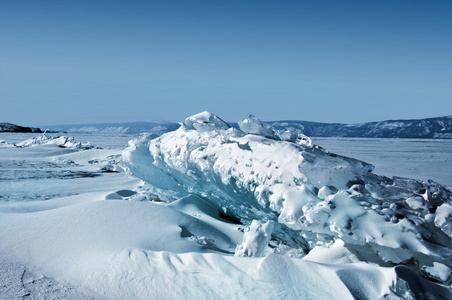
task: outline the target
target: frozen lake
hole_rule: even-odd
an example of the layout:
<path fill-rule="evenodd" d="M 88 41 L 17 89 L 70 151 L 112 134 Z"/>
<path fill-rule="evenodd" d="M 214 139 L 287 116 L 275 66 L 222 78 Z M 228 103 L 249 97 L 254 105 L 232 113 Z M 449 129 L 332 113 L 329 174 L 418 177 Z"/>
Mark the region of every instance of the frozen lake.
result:
<path fill-rule="evenodd" d="M 450 235 L 451 193 L 444 188 L 411 180 L 387 180 L 379 176 L 370 176 L 362 164 L 319 151 L 311 146 L 300 147 L 261 136 L 243 135 L 228 137 L 231 132 L 182 129 L 154 140 L 137 139 L 123 152 L 134 135 L 71 134 L 75 139 L 49 134 L 0 134 L 0 227 L 6 229 L 0 232 L 0 299 L 26 298 L 101 299 L 223 298 L 350 299 L 362 298 L 379 299 L 389 295 L 408 295 L 410 287 L 421 283 L 432 298 L 450 299 L 451 256 L 450 243 L 443 233 Z M 313 142 L 335 153 L 364 160 L 377 166 L 374 173 L 424 179 L 430 178 L 450 186 L 452 140 L 415 140 L 316 138 Z M 401 252 L 420 263 L 411 269 L 398 259 Z M 390 268 L 380 255 L 382 248 L 386 259 L 398 265 Z M 251 188 L 268 193 L 269 197 L 251 193 Z M 390 289 L 399 281 L 405 283 L 394 290 Z M 22 148 L 12 146 L 28 139 Z M 365 253 L 372 259 L 361 258 L 361 253 Z M 429 248 L 433 240 L 435 252 Z M 440 286 L 427 280 L 444 283 Z"/>
<path fill-rule="evenodd" d="M 452 140 L 414 139 L 386 139 L 364 138 L 321 138 L 317 137 L 312 139 L 314 143 L 334 153 L 355 158 L 365 161 L 374 165 L 375 167 L 374 173 L 389 176 L 398 176 L 425 180 L 430 179 L 448 186 L 452 186 Z"/>

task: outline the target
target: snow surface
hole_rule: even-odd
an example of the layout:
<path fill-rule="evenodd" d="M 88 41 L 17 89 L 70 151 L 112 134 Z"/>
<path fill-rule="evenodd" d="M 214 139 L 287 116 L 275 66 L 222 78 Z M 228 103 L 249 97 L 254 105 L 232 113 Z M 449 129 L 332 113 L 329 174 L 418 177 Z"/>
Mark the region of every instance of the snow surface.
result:
<path fill-rule="evenodd" d="M 0 291 L 1 299 L 23 298 L 45 299 L 60 298 L 83 299 L 187 299 L 191 298 L 230 299 L 379 299 L 451 299 L 451 192 L 439 184 L 399 178 L 389 178 L 372 174 L 373 166 L 361 161 L 333 154 L 290 132 L 285 137 L 277 132 L 271 136 L 256 129 L 268 127 L 253 117 L 247 120 L 251 134 L 232 128 L 217 116 L 204 112 L 186 119 L 178 130 L 161 135 L 146 134 L 131 141 L 123 152 L 123 138 L 98 144 L 80 143 L 71 138 L 43 136 L 23 143 L 6 141 L 0 144 Z"/>

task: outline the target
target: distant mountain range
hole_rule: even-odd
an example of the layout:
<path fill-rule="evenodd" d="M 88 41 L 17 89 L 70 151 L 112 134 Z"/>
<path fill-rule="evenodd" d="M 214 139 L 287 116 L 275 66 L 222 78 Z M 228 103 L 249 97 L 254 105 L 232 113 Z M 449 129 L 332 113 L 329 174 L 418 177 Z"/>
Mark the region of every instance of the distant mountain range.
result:
<path fill-rule="evenodd" d="M 14 124 L 8 123 L 4 123 L 0 122 L 0 132 L 14 132 L 33 133 L 39 133 L 43 132 L 39 128 L 27 127 L 19 126 Z"/>
<path fill-rule="evenodd" d="M 380 138 L 425 138 L 452 139 L 452 116 L 409 120 L 390 120 L 378 122 L 371 122 L 356 124 L 324 123 L 304 121 L 289 120 L 285 121 L 272 121 L 266 122 L 277 130 L 293 130 L 304 133 L 305 135 L 315 137 L 357 137 Z M 56 132 L 104 134 L 137 134 L 145 132 L 160 134 L 177 129 L 180 125 L 174 122 L 125 122 L 123 123 L 81 124 L 49 126 L 43 127 L 44 130 Z M 38 128 L 24 127 L 8 123 L 0 123 L 0 132 L 43 132 Z M 238 128 L 237 123 L 229 123 L 234 127 Z"/>
<path fill-rule="evenodd" d="M 303 121 L 282 121 L 266 122 L 278 130 L 294 129 L 303 132 L 306 136 L 321 137 L 358 137 L 381 138 L 443 138 L 448 139 L 452 138 L 452 116 L 440 117 L 423 119 L 407 120 L 390 120 L 378 122 L 371 122 L 356 124 L 322 123 Z"/>
<path fill-rule="evenodd" d="M 61 125 L 45 126 L 44 128 L 47 130 L 71 133 L 80 133 L 103 134 L 137 134 L 145 132 L 160 134 L 177 129 L 180 125 L 174 122 L 125 122 L 121 123 L 101 123 L 83 124 Z"/>

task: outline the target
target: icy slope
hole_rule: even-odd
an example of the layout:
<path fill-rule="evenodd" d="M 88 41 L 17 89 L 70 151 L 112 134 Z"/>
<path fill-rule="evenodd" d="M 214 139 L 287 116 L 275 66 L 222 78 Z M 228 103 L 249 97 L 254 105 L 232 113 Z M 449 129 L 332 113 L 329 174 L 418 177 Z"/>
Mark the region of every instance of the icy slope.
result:
<path fill-rule="evenodd" d="M 129 147 L 123 154 L 123 159 L 130 172 L 150 184 L 150 190 L 156 198 L 169 202 L 191 194 L 200 195 L 224 213 L 248 225 L 254 220 L 275 221 L 275 227 L 270 245 L 283 254 L 288 248 L 299 249 L 298 256 L 317 245 L 328 246 L 337 239 L 343 240 L 347 248 L 356 256 L 383 266 L 404 264 L 427 277 L 450 284 L 452 261 L 451 239 L 452 193 L 439 184 L 400 178 L 387 178 L 372 173 L 373 166 L 357 160 L 332 154 L 302 139 L 281 140 L 281 135 L 275 134 L 256 119 L 251 118 L 241 123 L 243 131 L 232 128 L 218 117 L 205 112 L 188 118 L 178 130 L 164 134 L 160 137 L 146 136 L 131 142 Z M 435 275 L 435 265 L 443 270 L 442 276 Z"/>

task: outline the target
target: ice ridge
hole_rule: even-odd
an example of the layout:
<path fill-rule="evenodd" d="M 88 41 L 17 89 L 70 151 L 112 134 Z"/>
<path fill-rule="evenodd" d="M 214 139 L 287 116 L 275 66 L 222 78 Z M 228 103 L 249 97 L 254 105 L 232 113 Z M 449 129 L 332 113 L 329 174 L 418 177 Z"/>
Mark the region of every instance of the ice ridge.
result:
<path fill-rule="evenodd" d="M 314 247 L 331 245 L 337 240 L 343 240 L 346 248 L 360 258 L 385 266 L 403 264 L 428 278 L 450 284 L 452 265 L 451 235 L 452 221 L 452 192 L 445 187 L 432 181 L 426 182 L 403 178 L 390 178 L 374 174 L 372 165 L 362 161 L 334 154 L 313 144 L 308 138 L 297 132 L 278 132 L 253 116 L 239 123 L 240 129 L 231 128 L 227 123 L 211 113 L 203 112 L 186 119 L 179 129 L 160 135 L 144 135 L 130 142 L 128 147 L 123 153 L 123 163 L 131 173 L 148 183 L 150 192 L 161 201 L 171 202 L 192 194 L 198 195 L 223 212 L 253 227 L 253 220 L 257 220 L 262 224 L 272 220 L 274 226 L 269 245 L 277 253 L 291 253 L 294 248 L 302 255 Z M 432 268 L 435 263 L 446 271 L 437 276 Z"/>

